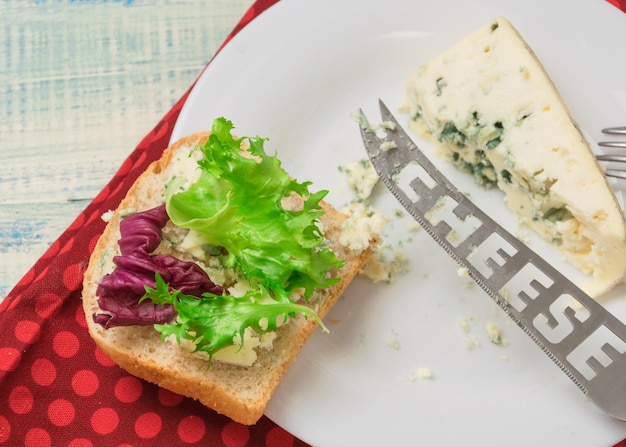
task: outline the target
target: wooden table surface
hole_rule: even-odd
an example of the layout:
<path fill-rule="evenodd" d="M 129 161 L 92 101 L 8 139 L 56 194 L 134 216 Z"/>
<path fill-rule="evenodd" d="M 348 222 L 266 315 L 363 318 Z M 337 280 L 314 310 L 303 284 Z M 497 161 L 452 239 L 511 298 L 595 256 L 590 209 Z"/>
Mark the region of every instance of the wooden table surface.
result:
<path fill-rule="evenodd" d="M 139 142 L 189 87 L 248 8 L 253 4 L 253 0 L 4 0 L 0 7 L 0 301 L 108 181 Z"/>

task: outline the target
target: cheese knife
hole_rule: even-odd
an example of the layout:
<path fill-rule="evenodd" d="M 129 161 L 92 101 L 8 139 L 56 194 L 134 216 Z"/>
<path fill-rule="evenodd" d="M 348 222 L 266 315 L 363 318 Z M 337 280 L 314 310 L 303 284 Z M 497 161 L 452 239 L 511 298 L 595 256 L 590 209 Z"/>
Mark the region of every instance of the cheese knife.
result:
<path fill-rule="evenodd" d="M 363 112 L 359 111 L 360 132 L 368 155 L 381 180 L 408 212 L 426 231 L 515 322 L 572 380 L 598 408 L 614 418 L 626 421 L 626 326 L 607 310 L 547 262 L 482 211 L 462 193 L 434 166 L 403 129 L 383 102 L 379 101 L 382 121 L 379 126 L 372 127 Z M 442 218 L 443 209 L 451 210 Z"/>

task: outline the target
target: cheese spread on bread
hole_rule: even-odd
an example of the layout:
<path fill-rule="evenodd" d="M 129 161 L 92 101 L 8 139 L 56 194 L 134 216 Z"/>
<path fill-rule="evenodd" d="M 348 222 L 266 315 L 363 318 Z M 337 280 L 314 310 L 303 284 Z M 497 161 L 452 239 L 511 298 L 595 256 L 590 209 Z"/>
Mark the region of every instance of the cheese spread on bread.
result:
<path fill-rule="evenodd" d="M 474 32 L 409 76 L 403 108 L 409 115 L 411 129 L 429 140 L 457 167 L 472 174 L 479 183 L 488 187 L 498 187 L 505 192 L 507 206 L 520 220 L 558 248 L 566 260 L 593 278 L 582 288 L 596 298 L 623 280 L 626 270 L 626 227 L 622 211 L 593 153 L 541 63 L 518 32 L 505 18 L 499 17 Z"/>

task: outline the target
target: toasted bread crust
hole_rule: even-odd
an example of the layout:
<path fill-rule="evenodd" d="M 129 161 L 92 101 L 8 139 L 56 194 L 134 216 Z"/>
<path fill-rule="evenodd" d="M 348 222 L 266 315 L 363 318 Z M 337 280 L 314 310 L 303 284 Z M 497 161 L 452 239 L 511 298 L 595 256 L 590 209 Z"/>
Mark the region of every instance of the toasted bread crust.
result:
<path fill-rule="evenodd" d="M 208 132 L 201 132 L 183 138 L 166 149 L 161 159 L 151 164 L 132 186 L 109 222 L 94 249 L 84 277 L 83 292 L 83 304 L 89 332 L 98 347 L 119 366 L 131 374 L 176 393 L 196 399 L 206 406 L 242 424 L 255 424 L 262 415 L 275 389 L 301 349 L 318 325 L 315 321 L 299 316 L 288 324 L 280 326 L 271 351 L 259 350 L 257 362 L 248 368 L 214 361 L 208 370 L 206 360 L 188 352 L 172 343 L 162 342 L 159 333 L 151 327 L 132 326 L 104 329 L 93 321 L 92 314 L 99 312 L 96 293 L 98 281 L 106 273 L 103 269 L 105 258 L 109 258 L 118 252 L 120 210 L 133 209 L 140 211 L 162 204 L 164 187 L 173 160 L 179 150 L 204 143 L 208 137 Z M 329 288 L 316 291 L 309 301 L 316 309 L 321 319 L 325 316 L 355 276 L 359 273 L 371 254 L 369 249 L 356 253 L 338 243 L 342 223 L 347 217 L 332 208 L 328 203 L 321 202 L 325 213 L 321 220 L 331 247 L 338 257 L 345 260 L 345 265 L 333 274 L 341 279 L 339 283 Z"/>

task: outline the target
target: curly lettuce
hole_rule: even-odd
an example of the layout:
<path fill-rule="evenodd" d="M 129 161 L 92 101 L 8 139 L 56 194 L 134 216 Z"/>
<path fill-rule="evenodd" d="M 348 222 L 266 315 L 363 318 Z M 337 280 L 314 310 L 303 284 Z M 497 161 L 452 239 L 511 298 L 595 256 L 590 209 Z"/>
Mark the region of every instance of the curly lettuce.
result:
<path fill-rule="evenodd" d="M 301 182 L 291 179 L 276 156 L 267 155 L 264 148 L 265 139 L 258 137 L 234 138 L 231 133 L 234 125 L 222 117 L 214 121 L 208 141 L 194 149 L 202 154 L 198 163 L 200 174 L 197 179 L 174 179 L 167 184 L 165 208 L 169 219 L 178 227 L 196 231 L 206 246 L 218 247 L 225 266 L 237 270 L 249 288 L 240 296 L 229 295 L 226 290 L 205 289 L 197 293 L 180 289 L 160 271 L 155 271 L 155 281 L 146 281 L 138 307 L 172 308 L 175 316 L 170 322 L 153 324 L 164 339 L 173 336 L 177 341 L 190 340 L 195 346 L 195 350 L 208 354 L 210 360 L 218 350 L 243 342 L 245 329 L 250 328 L 259 334 L 277 330 L 280 325 L 298 314 L 313 319 L 326 329 L 315 311 L 307 305 L 294 303 L 290 297 L 295 290 L 307 300 L 316 288 L 325 288 L 337 283 L 340 279 L 332 276 L 330 271 L 344 264 L 324 243 L 325 238 L 318 226 L 318 220 L 324 212 L 319 204 L 328 191 L 309 192 L 310 182 Z M 284 200 L 296 195 L 302 206 L 284 208 Z"/>
<path fill-rule="evenodd" d="M 281 303 L 275 300 L 261 287 L 248 290 L 241 298 L 228 295 L 217 295 L 206 291 L 201 297 L 185 294 L 178 290 L 171 289 L 161 276 L 156 274 L 155 288 L 145 286 L 146 293 L 141 301 L 149 298 L 154 304 L 161 306 L 172 305 L 177 314 L 176 322 L 171 324 L 154 324 L 155 329 L 161 333 L 163 338 L 174 336 L 180 345 L 181 339 L 190 340 L 195 346 L 194 352 L 204 352 L 212 359 L 213 354 L 223 348 L 233 345 L 236 335 L 243 341 L 245 329 L 249 327 L 258 333 L 278 330 L 279 326 L 297 313 L 313 318 L 320 324 L 323 330 L 328 331 L 312 308 L 290 302 Z"/>
<path fill-rule="evenodd" d="M 197 149 L 202 151 L 203 157 L 198 163 L 201 170 L 200 177 L 184 191 L 178 191 L 174 181 L 166 193 L 166 208 L 171 221 L 179 227 L 191 229 L 201 234 L 208 244 L 223 247 L 227 250 L 227 266 L 239 268 L 245 278 L 253 285 L 257 284 L 271 293 L 274 299 L 280 302 L 288 302 L 291 290 L 302 288 L 307 299 L 317 287 L 325 288 L 337 283 L 340 279 L 329 276 L 328 271 L 343 264 L 331 250 L 321 246 L 324 238 L 316 222 L 323 213 L 319 203 L 329 191 L 309 192 L 310 182 L 299 182 L 289 176 L 276 156 L 268 156 L 264 149 L 265 138 L 257 137 L 234 138 L 231 133 L 233 126 L 229 120 L 219 118 L 214 121 L 207 143 Z M 303 207 L 297 210 L 288 210 L 283 207 L 283 199 L 294 194 L 303 197 Z M 241 148 L 246 142 L 249 148 L 246 154 Z"/>

